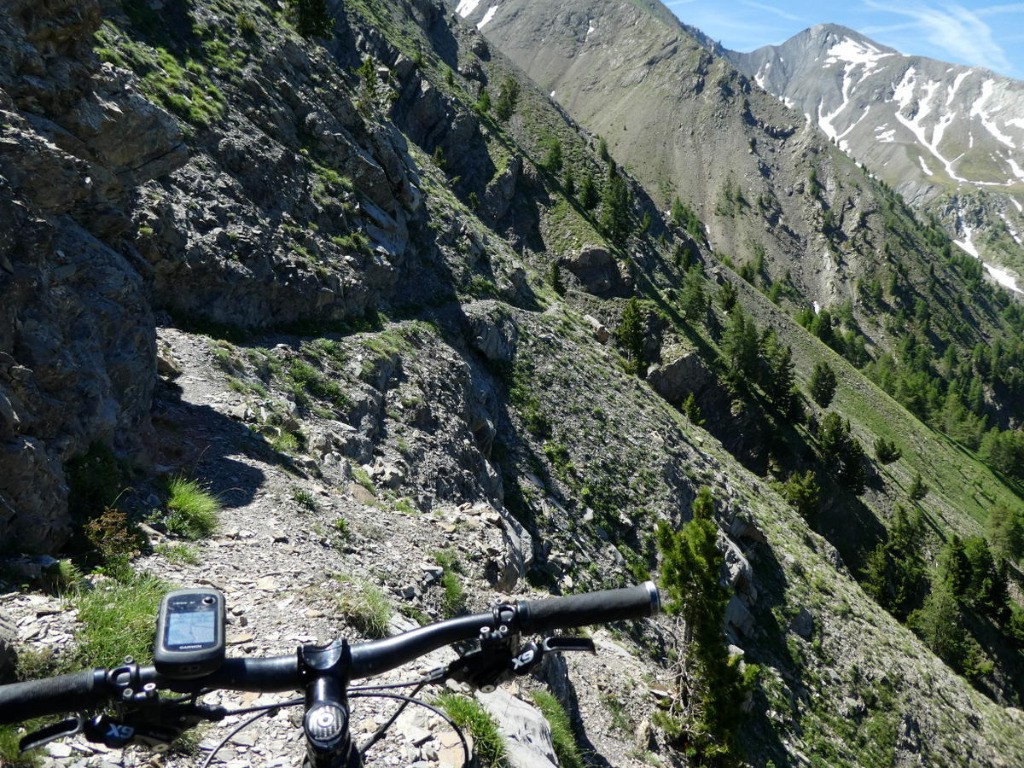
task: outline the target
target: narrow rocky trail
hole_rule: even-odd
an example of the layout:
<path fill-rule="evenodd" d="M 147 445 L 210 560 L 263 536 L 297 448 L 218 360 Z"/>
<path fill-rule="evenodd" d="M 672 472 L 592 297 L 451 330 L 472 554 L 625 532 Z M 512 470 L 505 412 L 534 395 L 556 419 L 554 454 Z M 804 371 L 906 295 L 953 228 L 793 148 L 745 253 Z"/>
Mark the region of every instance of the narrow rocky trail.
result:
<path fill-rule="evenodd" d="M 486 561 L 503 555 L 509 541 L 502 516 L 487 504 L 438 505 L 426 513 L 382 503 L 352 477 L 354 468 L 345 460 L 280 455 L 242 421 L 254 406 L 228 387 L 228 378 L 215 369 L 210 340 L 171 329 L 160 330 L 161 358 L 177 370 L 158 387 L 150 439 L 162 472 L 196 478 L 221 500 L 220 524 L 214 536 L 193 544 L 195 563 L 168 560 L 168 553 L 179 541 L 153 526 L 145 526 L 154 552 L 135 561 L 135 566 L 177 587 L 212 586 L 224 592 L 227 601 L 229 658 L 292 654 L 297 646 L 344 637 L 355 643 L 365 638 L 351 612 L 350 597 L 366 588 L 378 591 L 392 608 L 386 633 L 399 633 L 442 616 L 442 568 L 434 554 L 449 552 L 463 565 L 462 585 L 471 611 L 514 596 L 494 590 L 485 577 Z M 567 662 L 552 658 L 543 675 L 557 684 L 562 699 L 574 701 L 585 730 L 584 749 L 598 752 L 595 765 L 641 765 L 625 753 L 639 723 L 637 705 L 649 705 L 652 697 L 645 683 L 637 678 L 634 658 L 603 629 L 595 633 L 599 656 L 577 654 Z M 464 757 L 457 736 L 435 716 L 411 706 L 369 754 L 366 765 L 459 768 Z M 302 759 L 301 707 L 290 707 L 264 718 L 230 738 L 213 763 L 231 768 L 298 765 Z M 203 728 L 195 753 L 157 756 L 141 750 L 111 751 L 77 737 L 48 745 L 45 766 L 80 768 L 161 764 L 173 768 L 198 765 L 218 742 L 250 716 L 243 714 Z M 547 728 L 527 691 L 544 687 L 538 680 L 524 679 L 479 698 L 507 732 L 518 732 L 516 765 L 556 765 Z M 77 613 L 55 596 L 14 592 L 0 596 L 0 607 L 15 623 L 20 641 L 62 652 L 72 645 Z M 352 724 L 360 742 L 387 720 L 397 705 L 390 700 L 353 698 Z M 454 650 L 444 648 L 368 683 L 408 681 L 455 658 Z M 206 700 L 233 709 L 285 701 L 290 696 L 220 692 Z M 598 681 L 578 695 L 572 681 L 577 674 Z M 436 687 L 422 694 L 429 701 L 437 695 Z"/>

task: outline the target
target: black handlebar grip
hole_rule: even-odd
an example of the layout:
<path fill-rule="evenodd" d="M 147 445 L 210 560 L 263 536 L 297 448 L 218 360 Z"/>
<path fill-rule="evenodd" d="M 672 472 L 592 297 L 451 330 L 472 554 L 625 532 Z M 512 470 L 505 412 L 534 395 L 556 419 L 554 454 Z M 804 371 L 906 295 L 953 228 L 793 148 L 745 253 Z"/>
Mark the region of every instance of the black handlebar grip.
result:
<path fill-rule="evenodd" d="M 659 592 L 652 581 L 637 586 L 534 601 L 523 601 L 518 604 L 518 621 L 520 630 L 527 633 L 549 631 L 622 620 L 642 618 L 655 615 L 660 611 L 661 604 Z"/>
<path fill-rule="evenodd" d="M 105 670 L 85 670 L 50 678 L 23 682 L 0 686 L 0 723 L 14 723 L 40 716 L 76 711 L 89 708 L 105 700 L 108 696 L 103 686 L 97 686 L 97 679 L 103 680 Z"/>

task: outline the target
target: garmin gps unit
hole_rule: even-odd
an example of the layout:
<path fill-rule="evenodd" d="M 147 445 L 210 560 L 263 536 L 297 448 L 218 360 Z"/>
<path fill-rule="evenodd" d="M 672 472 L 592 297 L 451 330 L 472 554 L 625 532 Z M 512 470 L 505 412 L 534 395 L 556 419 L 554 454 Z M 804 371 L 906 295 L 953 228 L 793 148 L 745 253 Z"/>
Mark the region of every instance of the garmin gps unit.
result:
<path fill-rule="evenodd" d="M 158 673 L 170 678 L 191 678 L 203 676 L 218 669 L 225 657 L 225 601 L 222 593 L 214 589 L 183 589 L 168 593 L 160 603 L 154 647 L 154 665 Z"/>

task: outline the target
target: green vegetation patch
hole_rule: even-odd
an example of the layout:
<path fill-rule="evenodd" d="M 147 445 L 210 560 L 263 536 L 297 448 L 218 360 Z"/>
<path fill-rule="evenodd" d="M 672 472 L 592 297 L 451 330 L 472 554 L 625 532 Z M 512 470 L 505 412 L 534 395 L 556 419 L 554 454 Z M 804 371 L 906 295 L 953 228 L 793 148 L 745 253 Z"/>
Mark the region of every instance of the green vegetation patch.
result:
<path fill-rule="evenodd" d="M 551 729 L 553 746 L 561 768 L 583 768 L 584 764 L 581 752 L 572 730 L 570 719 L 561 703 L 551 694 L 545 691 L 537 691 L 532 694 L 534 702 L 548 722 Z"/>
<path fill-rule="evenodd" d="M 152 657 L 152 645 L 159 602 L 171 586 L 150 574 L 137 574 L 125 581 L 103 581 L 91 589 L 81 589 L 72 596 L 72 603 L 78 611 L 79 628 L 76 634 L 77 649 L 74 660 L 76 665 L 86 667 L 109 667 L 121 664 L 127 655 L 142 663 L 148 663 Z"/>
<path fill-rule="evenodd" d="M 473 740 L 475 753 L 482 768 L 508 768 L 509 764 L 505 744 L 495 721 L 478 701 L 447 692 L 440 695 L 436 702 L 452 719 L 459 726 L 469 730 Z"/>
<path fill-rule="evenodd" d="M 143 93 L 191 124 L 205 127 L 221 119 L 226 111 L 226 102 L 222 93 L 207 73 L 207 64 L 195 59 L 181 60 L 166 48 L 148 46 L 127 36 L 113 22 L 106 20 L 96 34 L 97 45 L 95 50 L 100 59 L 136 73 L 140 78 Z"/>
<path fill-rule="evenodd" d="M 218 517 L 221 506 L 220 502 L 197 482 L 179 477 L 171 479 L 168 485 L 169 497 L 166 505 L 167 511 L 164 522 L 169 532 L 191 540 L 197 540 L 208 537 L 216 531 L 219 524 Z"/>
<path fill-rule="evenodd" d="M 333 579 L 339 584 L 335 597 L 338 606 L 348 622 L 364 635 L 371 638 L 382 638 L 387 636 L 388 624 L 394 613 L 391 603 L 381 588 L 363 579 L 345 574 L 336 574 Z"/>

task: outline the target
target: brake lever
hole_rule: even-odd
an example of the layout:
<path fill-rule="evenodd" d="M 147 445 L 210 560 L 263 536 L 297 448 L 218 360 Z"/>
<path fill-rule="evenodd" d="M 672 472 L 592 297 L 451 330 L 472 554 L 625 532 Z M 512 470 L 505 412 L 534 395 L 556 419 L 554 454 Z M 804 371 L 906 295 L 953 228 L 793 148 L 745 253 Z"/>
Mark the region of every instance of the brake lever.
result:
<path fill-rule="evenodd" d="M 544 654 L 577 651 L 587 651 L 596 654 L 596 648 L 592 639 L 586 638 L 560 637 L 546 637 L 542 639 L 541 643 L 531 642 L 522 647 L 518 655 L 511 660 L 512 666 L 511 670 L 513 674 L 520 676 L 527 674 L 541 662 Z"/>
<path fill-rule="evenodd" d="M 80 714 L 76 716 L 44 727 L 26 735 L 19 742 L 20 752 L 24 753 L 30 750 L 42 747 L 51 742 L 60 739 L 69 737 L 83 732 L 85 720 Z"/>
<path fill-rule="evenodd" d="M 448 665 L 445 676 L 470 685 L 486 693 L 493 691 L 497 685 L 511 675 L 522 676 L 528 674 L 540 664 L 545 653 L 554 653 L 578 651 L 596 652 L 594 642 L 588 638 L 558 637 L 545 637 L 538 643 L 532 641 L 523 645 L 514 656 L 507 644 L 489 644 L 468 653 Z"/>

